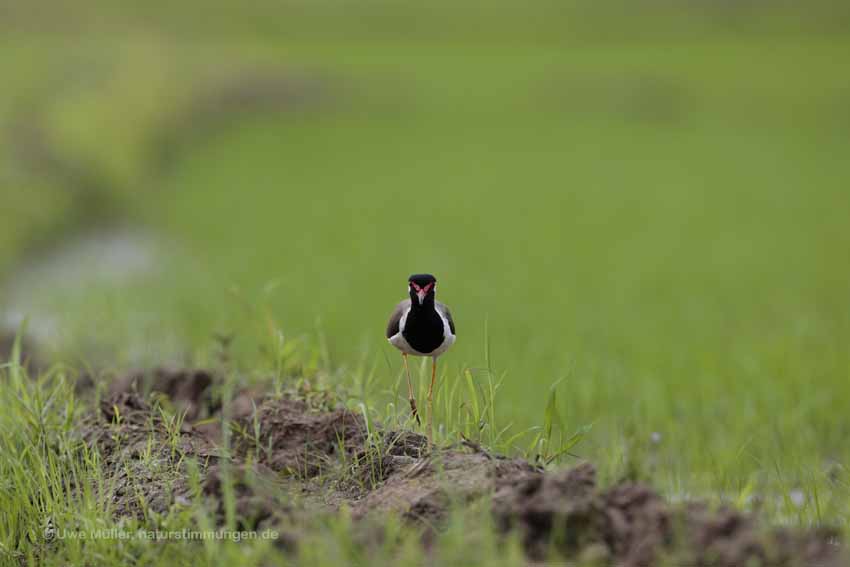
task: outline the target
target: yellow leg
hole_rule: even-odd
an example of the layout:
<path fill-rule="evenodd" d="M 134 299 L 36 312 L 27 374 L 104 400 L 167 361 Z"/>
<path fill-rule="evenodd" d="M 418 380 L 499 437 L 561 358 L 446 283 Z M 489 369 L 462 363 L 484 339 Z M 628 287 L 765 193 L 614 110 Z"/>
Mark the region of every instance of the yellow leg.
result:
<path fill-rule="evenodd" d="M 432 357 L 432 373 L 431 380 L 428 392 L 428 420 L 429 438 L 433 439 L 433 391 L 436 379 L 436 365 L 437 357 Z"/>
<path fill-rule="evenodd" d="M 413 417 L 415 418 L 418 425 L 422 425 L 419 417 L 413 390 L 411 381 L 410 374 L 407 357 L 409 356 L 405 353 L 402 353 L 406 375 L 407 380 L 408 390 L 409 397 L 408 397 Z"/>

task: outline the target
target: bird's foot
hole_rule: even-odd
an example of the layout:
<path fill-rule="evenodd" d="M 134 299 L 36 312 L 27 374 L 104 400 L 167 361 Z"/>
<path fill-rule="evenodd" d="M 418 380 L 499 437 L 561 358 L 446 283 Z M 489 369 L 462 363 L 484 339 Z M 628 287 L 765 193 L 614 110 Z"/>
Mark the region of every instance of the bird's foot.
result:
<path fill-rule="evenodd" d="M 421 421 L 419 416 L 417 407 L 416 402 L 414 398 L 410 398 L 409 400 L 412 414 L 413 416 L 416 420 L 418 426 L 421 426 Z"/>

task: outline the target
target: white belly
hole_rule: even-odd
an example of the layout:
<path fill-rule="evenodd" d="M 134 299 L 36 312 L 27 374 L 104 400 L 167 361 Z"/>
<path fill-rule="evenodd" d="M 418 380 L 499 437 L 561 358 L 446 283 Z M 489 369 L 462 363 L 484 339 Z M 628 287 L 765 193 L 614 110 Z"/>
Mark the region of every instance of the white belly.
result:
<path fill-rule="evenodd" d="M 433 351 L 429 353 L 423 353 L 416 350 L 408 343 L 403 334 L 407 317 L 409 313 L 409 307 L 402 316 L 399 322 L 399 332 L 388 339 L 390 343 L 402 352 L 406 354 L 417 356 L 429 356 L 436 357 L 444 353 L 454 344 L 456 337 L 451 331 L 447 318 L 441 313 L 439 309 L 437 311 L 443 324 L 444 332 L 444 339 L 441 345 Z"/>

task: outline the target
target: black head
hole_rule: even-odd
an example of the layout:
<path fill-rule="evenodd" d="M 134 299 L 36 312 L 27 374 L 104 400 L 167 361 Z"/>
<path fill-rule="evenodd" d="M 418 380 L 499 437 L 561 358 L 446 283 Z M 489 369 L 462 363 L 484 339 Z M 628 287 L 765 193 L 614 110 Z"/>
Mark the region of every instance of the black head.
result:
<path fill-rule="evenodd" d="M 408 280 L 409 284 L 409 292 L 412 303 L 421 305 L 427 302 L 433 302 L 435 298 L 436 284 L 436 278 L 430 274 L 415 274 L 410 276 Z"/>

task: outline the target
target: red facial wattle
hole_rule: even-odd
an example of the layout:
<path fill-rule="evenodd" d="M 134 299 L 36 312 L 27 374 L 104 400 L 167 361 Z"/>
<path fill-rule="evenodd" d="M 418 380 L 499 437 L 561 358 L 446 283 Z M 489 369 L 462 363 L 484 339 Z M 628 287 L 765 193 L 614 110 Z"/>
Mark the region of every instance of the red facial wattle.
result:
<path fill-rule="evenodd" d="M 411 287 L 416 293 L 418 297 L 420 304 L 423 302 L 428 293 L 432 290 L 434 286 L 434 282 L 430 282 L 424 286 L 420 286 L 414 282 L 410 282 Z"/>

